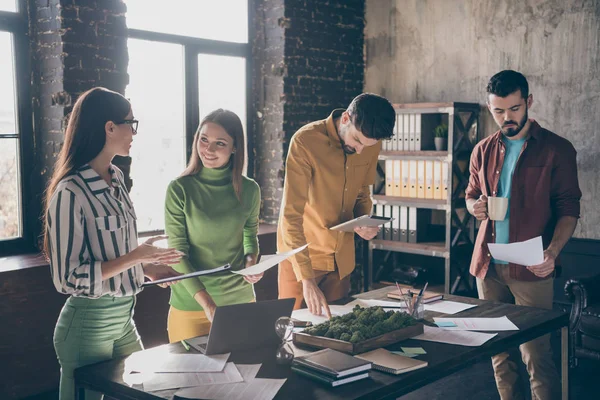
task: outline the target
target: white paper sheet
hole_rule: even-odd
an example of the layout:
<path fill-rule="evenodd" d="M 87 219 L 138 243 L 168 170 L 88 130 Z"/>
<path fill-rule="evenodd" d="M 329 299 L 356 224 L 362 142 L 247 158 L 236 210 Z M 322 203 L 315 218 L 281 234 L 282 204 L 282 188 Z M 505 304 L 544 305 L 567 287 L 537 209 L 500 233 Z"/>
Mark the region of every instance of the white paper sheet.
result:
<path fill-rule="evenodd" d="M 181 280 L 195 277 L 200 276 L 212 274 L 223 271 L 231 269 L 230 263 L 213 269 L 197 271 L 190 273 L 173 277 L 158 280 L 143 282 L 142 287 L 154 285 L 158 285 L 158 284 Z"/>
<path fill-rule="evenodd" d="M 345 306 L 350 307 L 351 310 L 356 305 L 363 307 L 375 307 L 377 306 L 385 308 L 405 308 L 405 304 L 402 300 L 395 301 L 391 300 L 389 301 L 385 300 L 367 299 L 356 299 L 351 302 L 346 304 Z"/>
<path fill-rule="evenodd" d="M 425 310 L 434 311 L 451 315 L 470 308 L 476 307 L 476 305 L 469 304 L 445 300 L 440 300 L 440 301 L 423 305 Z M 352 308 L 356 305 L 360 305 L 362 307 L 369 307 L 378 306 L 383 307 L 386 312 L 390 310 L 395 311 L 405 310 L 406 308 L 405 303 L 399 300 L 395 301 L 375 300 L 369 299 L 357 299 L 345 305 Z"/>
<path fill-rule="evenodd" d="M 214 385 L 188 388 L 177 391 L 175 395 L 179 397 L 194 399 L 209 399 L 246 400 L 269 400 L 273 399 L 286 381 L 286 379 L 270 379 L 256 378 L 249 382 L 245 382 L 221 385 Z"/>
<path fill-rule="evenodd" d="M 207 385 L 221 384 L 243 382 L 244 380 L 240 372 L 233 362 L 227 362 L 222 372 L 192 373 L 156 373 L 152 374 L 144 381 L 143 385 L 144 391 L 156 391 L 170 389 L 193 387 Z"/>
<path fill-rule="evenodd" d="M 231 353 L 217 355 L 189 354 L 173 354 L 169 353 L 161 354 L 155 354 L 155 352 L 146 352 L 142 351 L 133 354 L 126 359 L 125 364 L 125 370 L 129 372 L 168 372 L 172 373 L 181 372 L 222 372 Z"/>
<path fill-rule="evenodd" d="M 244 381 L 247 382 L 251 381 L 251 380 L 255 379 L 256 376 L 262 365 L 263 364 L 236 364 L 236 366 L 242 376 Z"/>
<path fill-rule="evenodd" d="M 303 321 L 310 321 L 314 325 L 325 322 L 329 319 L 324 315 L 319 316 L 311 314 L 307 308 L 296 310 L 295 309 L 292 313 L 291 317 Z M 341 306 L 337 305 L 329 305 L 332 316 L 339 316 L 344 315 L 352 311 L 352 307 L 348 307 L 348 305 Z"/>
<path fill-rule="evenodd" d="M 307 243 L 306 245 L 284 253 L 266 256 L 265 255 L 264 260 L 250 267 L 241 270 L 235 271 L 230 271 L 236 274 L 243 275 L 254 275 L 259 274 L 269 269 L 290 257 L 295 254 L 305 249 L 308 245 Z"/>
<path fill-rule="evenodd" d="M 431 303 L 425 304 L 423 309 L 431 311 L 438 312 L 450 315 L 475 307 L 476 305 L 458 302 L 446 300 L 442 300 Z"/>
<path fill-rule="evenodd" d="M 482 345 L 498 334 L 496 333 L 491 334 L 487 333 L 464 331 L 450 331 L 441 328 L 431 327 L 424 325 L 424 333 L 412 339 L 459 345 L 476 347 Z"/>
<path fill-rule="evenodd" d="M 445 330 L 462 330 L 485 331 L 501 331 L 520 330 L 517 326 L 505 316 L 501 317 L 493 318 L 440 318 L 434 317 L 434 322 L 451 322 L 457 325 L 454 327 L 444 327 Z"/>
<path fill-rule="evenodd" d="M 493 258 L 499 260 L 526 266 L 537 265 L 542 263 L 544 258 L 543 253 L 543 245 L 541 235 L 532 239 L 525 241 L 506 244 L 502 244 L 488 243 L 488 247 Z"/>

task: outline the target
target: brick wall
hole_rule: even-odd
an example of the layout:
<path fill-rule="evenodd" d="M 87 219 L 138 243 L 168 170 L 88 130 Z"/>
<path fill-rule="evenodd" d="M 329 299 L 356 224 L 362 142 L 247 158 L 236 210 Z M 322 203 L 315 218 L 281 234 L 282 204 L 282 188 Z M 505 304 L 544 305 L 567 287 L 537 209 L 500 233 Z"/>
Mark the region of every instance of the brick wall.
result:
<path fill-rule="evenodd" d="M 35 187 L 43 188 L 52 172 L 52 168 L 63 142 L 63 135 L 66 119 L 79 94 L 95 86 L 101 86 L 123 93 L 128 82 L 127 66 L 128 60 L 125 14 L 126 8 L 124 0 L 29 0 L 29 5 L 32 63 L 33 100 L 35 136 L 35 156 L 32 183 Z M 129 168 L 130 159 L 118 157 L 114 162 L 127 172 Z M 34 202 L 41 212 L 41 197 Z"/>
<path fill-rule="evenodd" d="M 255 65 L 262 66 L 255 79 L 256 107 L 259 113 L 255 122 L 255 174 L 263 193 L 263 205 L 261 216 L 265 222 L 277 222 L 284 176 L 284 162 L 290 139 L 297 129 L 309 122 L 327 117 L 334 108 L 345 108 L 355 96 L 362 92 L 364 73 L 363 41 L 365 0 L 339 0 L 335 1 L 313 0 L 257 0 L 257 15 L 255 22 L 257 34 L 253 45 Z"/>

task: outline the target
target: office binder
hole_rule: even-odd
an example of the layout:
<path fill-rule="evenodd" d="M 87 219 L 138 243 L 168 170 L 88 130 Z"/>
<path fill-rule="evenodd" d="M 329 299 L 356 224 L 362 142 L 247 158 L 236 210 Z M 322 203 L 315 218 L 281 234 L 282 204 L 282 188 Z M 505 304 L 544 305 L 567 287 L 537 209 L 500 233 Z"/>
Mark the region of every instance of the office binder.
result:
<path fill-rule="evenodd" d="M 427 241 L 427 230 L 429 225 L 431 221 L 431 210 L 425 209 L 418 209 L 411 206 L 408 210 L 408 243 L 417 243 Z"/>
<path fill-rule="evenodd" d="M 398 151 L 403 151 L 404 149 L 404 121 L 405 115 L 403 114 L 399 114 L 397 115 L 398 121 L 398 131 L 396 147 Z"/>
<path fill-rule="evenodd" d="M 421 149 L 421 131 L 422 133 L 421 127 L 422 129 L 421 122 L 421 114 L 416 114 L 415 117 L 415 132 L 414 136 L 415 140 L 415 151 L 420 151 Z"/>
<path fill-rule="evenodd" d="M 441 164 L 443 164 L 439 161 L 434 161 L 433 167 L 434 187 L 433 198 L 436 199 L 442 199 L 442 187 L 441 189 L 442 181 L 442 168 Z"/>
<path fill-rule="evenodd" d="M 417 197 L 420 198 L 425 198 L 425 161 L 423 160 L 418 160 L 417 163 Z"/>
<path fill-rule="evenodd" d="M 433 161 L 429 160 L 425 160 L 425 198 L 428 199 L 432 199 L 434 198 L 433 193 L 434 188 L 433 183 L 434 178 L 433 173 Z"/>
<path fill-rule="evenodd" d="M 393 161 L 391 160 L 385 160 L 385 194 L 388 196 L 393 196 L 394 190 L 394 184 L 393 165 Z"/>
<path fill-rule="evenodd" d="M 393 216 L 392 225 L 392 239 L 390 240 L 399 241 L 400 239 L 400 220 L 399 222 L 400 216 L 400 207 L 398 206 L 391 206 L 392 208 L 392 218 Z"/>
<path fill-rule="evenodd" d="M 409 150 L 411 151 L 415 151 L 415 115 L 410 113 L 409 118 Z"/>
<path fill-rule="evenodd" d="M 401 185 L 402 185 L 401 192 L 401 196 L 404 197 L 409 197 L 410 190 L 409 189 L 409 182 L 410 168 L 409 161 L 407 160 L 402 160 L 401 163 L 401 174 L 402 178 Z"/>
<path fill-rule="evenodd" d="M 394 160 L 392 161 L 393 165 L 393 181 L 394 187 L 393 192 L 393 196 L 401 196 L 402 191 L 401 176 L 401 160 Z"/>
<path fill-rule="evenodd" d="M 449 174 L 448 167 L 449 167 L 448 163 L 444 162 L 442 164 L 442 199 L 447 199 L 448 195 L 448 186 Z"/>
<path fill-rule="evenodd" d="M 403 242 L 408 242 L 408 207 L 404 206 L 400 206 L 400 241 Z"/>
<path fill-rule="evenodd" d="M 416 198 L 417 196 L 417 160 L 409 160 L 409 194 L 408 196 L 412 198 Z"/>
<path fill-rule="evenodd" d="M 385 224 L 382 230 L 383 230 L 383 239 L 386 240 L 392 240 L 391 223 L 390 221 L 389 223 Z M 390 218 L 392 217 L 391 212 L 391 206 L 390 206 L 385 205 L 383 213 L 384 213 L 384 217 Z"/>
<path fill-rule="evenodd" d="M 403 114 L 403 121 L 404 119 L 403 128 L 404 126 L 403 133 L 403 150 L 407 152 L 410 148 L 409 147 L 409 119 L 410 115 L 408 114 Z"/>

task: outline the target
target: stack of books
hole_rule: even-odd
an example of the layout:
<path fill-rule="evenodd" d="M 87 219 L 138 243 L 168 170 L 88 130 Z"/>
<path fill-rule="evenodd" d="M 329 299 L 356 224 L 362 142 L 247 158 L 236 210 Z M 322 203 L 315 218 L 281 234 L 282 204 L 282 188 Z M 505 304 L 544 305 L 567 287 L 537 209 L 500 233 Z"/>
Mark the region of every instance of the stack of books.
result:
<path fill-rule="evenodd" d="M 333 387 L 370 377 L 368 372 L 372 367 L 371 362 L 359 359 L 347 354 L 331 349 L 324 349 L 307 355 L 294 358 L 291 369 L 295 372 L 306 377 L 319 381 Z"/>

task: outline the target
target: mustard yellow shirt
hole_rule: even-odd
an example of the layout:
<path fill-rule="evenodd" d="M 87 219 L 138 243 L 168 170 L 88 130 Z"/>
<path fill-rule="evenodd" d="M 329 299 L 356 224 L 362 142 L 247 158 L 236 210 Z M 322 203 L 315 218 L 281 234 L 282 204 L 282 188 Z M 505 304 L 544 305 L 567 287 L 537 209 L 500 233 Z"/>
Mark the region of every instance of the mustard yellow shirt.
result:
<path fill-rule="evenodd" d="M 369 185 L 374 183 L 381 143 L 370 147 L 365 147 L 361 154 L 345 154 L 334 121 L 344 110 L 338 109 L 333 111 L 327 119 L 314 122 L 303 127 L 295 133 L 291 140 L 286 163 L 284 188 L 277 233 L 277 246 L 279 252 L 285 252 L 309 243 L 308 248 L 290 258 L 297 280 L 314 278 L 313 270 L 326 271 L 333 271 L 337 268 L 341 279 L 351 273 L 355 267 L 354 233 L 348 233 L 329 230 L 330 227 L 362 215 L 371 214 L 372 206 Z"/>

